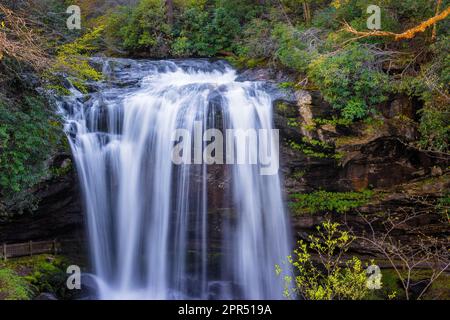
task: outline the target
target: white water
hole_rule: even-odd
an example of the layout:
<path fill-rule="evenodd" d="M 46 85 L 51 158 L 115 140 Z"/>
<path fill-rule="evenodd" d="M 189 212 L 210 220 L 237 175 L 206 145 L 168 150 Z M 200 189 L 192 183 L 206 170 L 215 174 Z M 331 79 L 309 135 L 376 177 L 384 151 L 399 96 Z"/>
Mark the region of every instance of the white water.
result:
<path fill-rule="evenodd" d="M 288 224 L 283 207 L 279 176 L 262 176 L 257 165 L 174 165 L 171 160 L 173 143 L 171 139 L 174 129 L 184 128 L 192 131 L 194 121 L 203 121 L 203 131 L 207 128 L 272 129 L 272 102 L 261 83 L 236 82 L 236 72 L 221 62 L 212 63 L 200 60 L 178 61 L 139 61 L 110 59 L 104 62 L 104 71 L 108 79 L 97 86 L 97 92 L 87 97 L 77 92 L 61 104 L 67 122 L 66 126 L 84 193 L 89 237 L 94 273 L 98 281 L 98 298 L 103 299 L 234 299 L 282 299 L 283 280 L 275 275 L 274 267 L 288 255 L 290 249 Z"/>

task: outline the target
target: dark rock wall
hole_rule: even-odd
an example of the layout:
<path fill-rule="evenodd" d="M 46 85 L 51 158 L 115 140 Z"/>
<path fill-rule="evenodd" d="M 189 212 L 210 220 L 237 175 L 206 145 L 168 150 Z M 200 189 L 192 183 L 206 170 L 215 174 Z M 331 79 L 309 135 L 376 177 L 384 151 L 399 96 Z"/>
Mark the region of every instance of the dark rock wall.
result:
<path fill-rule="evenodd" d="M 61 240 L 66 239 L 80 239 L 84 238 L 84 216 L 82 212 L 82 205 L 78 181 L 75 172 L 71 166 L 67 172 L 58 176 L 52 177 L 48 180 L 41 183 L 32 193 L 39 200 L 36 211 L 30 212 L 25 212 L 21 214 L 14 214 L 7 218 L 0 220 L 0 242 L 11 243 L 55 239 Z M 69 155 L 65 155 L 56 162 L 71 161 Z"/>
<path fill-rule="evenodd" d="M 436 204 L 450 189 L 450 158 L 445 154 L 420 150 L 414 147 L 414 141 L 417 137 L 417 125 L 413 105 L 402 97 L 391 99 L 391 103 L 380 107 L 380 113 L 373 124 L 356 123 L 346 126 L 331 123 L 321 124 L 314 123 L 316 119 L 332 119 L 333 113 L 332 107 L 322 100 L 319 93 L 300 90 L 294 93 L 296 101 L 292 102 L 292 94 L 288 94 L 285 98 L 279 97 L 275 104 L 275 124 L 279 128 L 283 143 L 281 147 L 281 160 L 287 198 L 294 193 L 308 193 L 320 190 L 335 192 L 361 191 L 372 188 L 377 196 L 367 205 L 344 214 L 333 212 L 322 212 L 291 216 L 292 227 L 297 238 L 307 240 L 309 234 L 316 232 L 316 227 L 326 219 L 331 219 L 349 227 L 358 235 L 370 231 L 367 222 L 360 216 L 380 217 L 373 226 L 378 233 L 383 231 L 383 223 L 389 218 L 400 219 L 418 215 L 391 233 L 397 240 L 407 244 L 417 241 L 425 236 L 432 236 L 448 244 L 450 239 L 450 225 Z M 290 145 L 291 140 L 300 143 L 306 138 L 332 145 L 335 151 L 341 157 L 319 157 L 308 155 Z M 379 254 L 366 244 L 356 241 L 352 248 L 357 254 L 373 256 Z M 292 127 L 292 119 L 296 120 L 298 125 Z"/>

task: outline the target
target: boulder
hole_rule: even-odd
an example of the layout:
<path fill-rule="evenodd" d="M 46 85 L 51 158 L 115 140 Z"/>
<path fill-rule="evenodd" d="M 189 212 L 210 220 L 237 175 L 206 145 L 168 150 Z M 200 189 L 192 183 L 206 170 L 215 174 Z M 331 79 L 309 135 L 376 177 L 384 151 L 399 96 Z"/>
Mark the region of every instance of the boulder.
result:
<path fill-rule="evenodd" d="M 383 188 L 395 186 L 425 175 L 430 173 L 433 166 L 439 164 L 444 165 L 449 162 L 448 159 L 444 159 L 431 152 L 425 152 L 408 145 L 396 137 L 382 137 L 375 140 L 357 147 L 352 153 L 348 154 L 345 160 L 345 164 L 340 172 L 339 180 L 340 180 L 341 189 L 348 190 L 362 190 L 370 187 Z"/>
<path fill-rule="evenodd" d="M 34 300 L 58 300 L 56 296 L 52 293 L 44 292 L 45 293 L 40 293 L 36 298 L 35 296 Z"/>

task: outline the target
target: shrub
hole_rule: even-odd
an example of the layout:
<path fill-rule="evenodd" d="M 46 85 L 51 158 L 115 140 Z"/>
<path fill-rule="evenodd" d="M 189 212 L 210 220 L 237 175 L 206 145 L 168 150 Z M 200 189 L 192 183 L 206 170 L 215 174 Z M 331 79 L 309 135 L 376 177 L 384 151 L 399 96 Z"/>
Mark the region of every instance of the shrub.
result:
<path fill-rule="evenodd" d="M 186 10 L 183 15 L 179 27 L 179 35 L 172 46 L 172 51 L 181 56 L 193 55 L 200 56 L 214 56 L 220 51 L 234 51 L 234 39 L 240 34 L 241 28 L 238 19 L 225 9 L 220 7 L 215 9 L 212 13 L 196 6 Z"/>
<path fill-rule="evenodd" d="M 423 104 L 423 108 L 418 112 L 420 116 L 419 131 L 421 135 L 418 144 L 421 148 L 444 152 L 448 152 L 449 148 L 450 124 L 450 108 L 448 102 L 449 89 L 448 84 L 450 80 L 450 58 L 449 54 L 450 50 L 449 39 L 448 35 L 443 35 L 434 43 L 429 47 L 430 61 L 422 65 L 417 75 L 410 75 L 404 76 L 401 80 L 396 83 L 396 90 L 401 93 L 407 95 L 411 98 L 418 98 Z"/>
<path fill-rule="evenodd" d="M 60 257 L 54 257 L 46 255 L 41 255 L 23 262 L 21 263 L 28 265 L 28 267 L 32 269 L 29 274 L 24 277 L 24 278 L 33 288 L 36 294 L 44 292 L 52 293 L 59 297 L 68 297 L 72 294 L 66 285 L 67 276 L 66 269 L 67 263 L 65 259 Z"/>
<path fill-rule="evenodd" d="M 419 145 L 421 148 L 438 151 L 445 152 L 449 150 L 450 128 L 450 107 L 446 105 L 441 107 L 426 107 L 420 111 L 421 116 L 420 120 L 419 129 L 421 136 L 419 141 Z"/>
<path fill-rule="evenodd" d="M 300 72 L 305 72 L 309 64 L 316 55 L 318 51 L 313 47 L 309 48 L 307 45 L 307 40 L 304 36 L 303 30 L 283 24 L 277 24 L 274 29 L 272 35 L 278 41 L 278 49 L 276 50 L 275 57 L 284 66 Z"/>
<path fill-rule="evenodd" d="M 360 192 L 335 192 L 319 191 L 307 194 L 295 194 L 291 195 L 291 199 L 295 201 L 290 204 L 294 214 L 300 214 L 309 213 L 311 214 L 322 211 L 334 211 L 340 213 L 344 213 L 349 211 L 352 209 L 360 207 L 368 203 L 372 198 L 375 192 L 368 190 Z"/>
<path fill-rule="evenodd" d="M 31 95 L 26 97 L 22 100 L 23 105 L 18 104 L 10 104 L 0 101 L 0 196 L 16 197 L 27 189 L 33 186 L 41 180 L 48 172 L 45 162 L 56 146 L 64 139 L 60 129 L 60 125 L 54 115 L 52 115 L 43 98 Z"/>
<path fill-rule="evenodd" d="M 180 24 L 180 36 L 175 42 L 176 47 L 172 46 L 172 50 L 177 49 L 178 54 L 183 55 L 190 55 L 211 56 L 217 53 L 217 51 L 210 36 L 212 32 L 212 26 L 210 22 L 210 17 L 209 13 L 201 8 L 195 7 L 186 10 L 183 15 Z M 182 38 L 184 43 L 181 52 L 179 49 L 179 38 Z"/>
<path fill-rule="evenodd" d="M 8 260 L 4 263 L 0 263 L 0 272 L 3 270 L 9 270 L 8 274 L 13 274 L 18 282 L 22 284 L 26 288 L 28 297 L 38 296 L 41 293 L 51 293 L 60 299 L 72 299 L 78 296 L 77 290 L 69 290 L 66 285 L 67 277 L 66 269 L 70 264 L 66 257 L 62 256 L 56 256 L 45 254 L 40 255 L 26 256 Z M 1 299 L 1 276 L 0 274 L 0 301 Z"/>
<path fill-rule="evenodd" d="M 237 52 L 239 56 L 249 59 L 261 59 L 259 58 L 267 59 L 271 58 L 274 54 L 277 48 L 277 44 L 275 40 L 271 34 L 272 30 L 272 26 L 270 22 L 262 19 L 257 18 L 254 19 L 246 25 L 242 33 L 242 38 L 239 44 Z"/>
<path fill-rule="evenodd" d="M 374 106 L 386 100 L 388 92 L 388 76 L 375 68 L 376 63 L 374 55 L 366 48 L 353 46 L 349 49 L 333 55 L 323 55 L 313 61 L 310 65 L 308 71 L 309 76 L 319 88 L 324 95 L 324 99 L 341 112 L 341 114 L 345 119 L 354 120 L 362 119 L 368 115 Z"/>
<path fill-rule="evenodd" d="M 230 14 L 232 18 L 237 20 L 239 24 L 243 25 L 264 13 L 271 6 L 265 6 L 257 3 L 253 0 L 215 0 L 215 8 L 221 8 Z"/>
<path fill-rule="evenodd" d="M 46 75 L 46 79 L 50 81 L 50 88 L 60 89 L 61 87 L 58 83 L 60 79 L 57 76 L 57 74 L 63 73 L 71 83 L 81 91 L 86 92 L 85 82 L 90 80 L 99 81 L 103 75 L 89 64 L 89 55 L 99 49 L 98 41 L 105 27 L 97 27 L 74 41 L 60 46 L 57 51 L 56 61 L 54 65 Z"/>
<path fill-rule="evenodd" d="M 333 30 L 338 29 L 339 25 L 340 27 L 339 20 L 336 19 L 336 8 L 332 6 L 323 9 L 317 12 L 314 16 L 312 21 L 312 25 L 319 28 L 329 29 Z"/>
<path fill-rule="evenodd" d="M 25 280 L 19 276 L 13 271 L 7 268 L 2 268 L 4 269 L 0 269 L 0 300 L 29 300 L 30 298 L 31 292 Z"/>
<path fill-rule="evenodd" d="M 284 276 L 285 285 L 284 294 L 287 298 L 300 298 L 308 300 L 358 300 L 363 299 L 368 295 L 366 271 L 363 267 L 362 263 L 358 258 L 354 257 L 348 260 L 344 260 L 343 256 L 347 251 L 350 244 L 354 239 L 348 232 L 340 229 L 340 224 L 326 221 L 317 227 L 317 236 L 309 234 L 308 243 L 302 240 L 298 242 L 298 246 L 293 255 L 288 256 L 285 271 L 278 265 L 276 265 L 276 271 L 279 276 Z M 314 261 L 313 256 L 318 257 L 318 262 Z M 289 274 L 291 269 L 293 269 L 294 275 Z"/>
<path fill-rule="evenodd" d="M 212 22 L 215 35 L 215 43 L 216 47 L 225 50 L 232 50 L 233 43 L 235 39 L 241 32 L 241 27 L 238 19 L 229 12 L 220 7 L 215 10 L 214 14 L 214 18 Z"/>
<path fill-rule="evenodd" d="M 141 0 L 136 7 L 131 9 L 124 7 L 111 15 L 108 19 L 107 25 L 108 35 L 119 36 L 119 40 L 122 48 L 132 53 L 140 53 L 145 52 L 148 56 L 155 57 L 166 57 L 169 53 L 171 42 L 171 27 L 167 23 L 165 6 L 164 1 L 156 0 Z"/>

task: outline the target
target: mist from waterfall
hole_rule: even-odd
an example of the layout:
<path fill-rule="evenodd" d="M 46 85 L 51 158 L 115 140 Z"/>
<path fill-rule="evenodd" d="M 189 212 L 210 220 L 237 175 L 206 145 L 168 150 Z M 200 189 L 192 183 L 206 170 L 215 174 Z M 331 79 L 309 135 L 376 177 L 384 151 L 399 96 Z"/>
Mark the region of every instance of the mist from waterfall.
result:
<path fill-rule="evenodd" d="M 92 85 L 94 92 L 85 96 L 73 89 L 73 95 L 62 100 L 61 107 L 84 196 L 90 249 L 94 273 L 98 283 L 98 299 L 281 299 L 283 295 L 283 280 L 275 274 L 275 265 L 281 262 L 290 253 L 290 233 L 283 203 L 279 175 L 260 175 L 260 164 L 184 164 L 176 165 L 172 162 L 173 132 L 181 128 L 194 132 L 194 123 L 202 123 L 202 129 L 272 129 L 272 100 L 261 82 L 239 82 L 235 71 L 224 62 L 209 62 L 205 60 L 144 61 L 121 59 L 103 59 L 102 64 L 106 80 Z M 236 145 L 236 150 L 246 146 Z"/>

